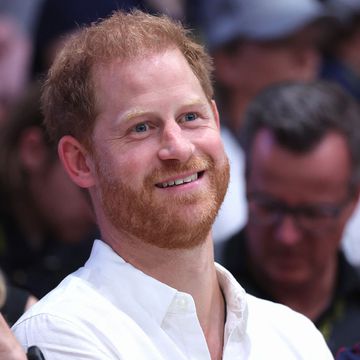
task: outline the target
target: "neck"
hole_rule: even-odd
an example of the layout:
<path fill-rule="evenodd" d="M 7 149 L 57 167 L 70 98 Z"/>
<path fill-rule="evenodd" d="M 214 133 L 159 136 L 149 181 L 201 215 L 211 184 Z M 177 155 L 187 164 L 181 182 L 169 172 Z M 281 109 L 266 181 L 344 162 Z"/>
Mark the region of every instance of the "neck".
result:
<path fill-rule="evenodd" d="M 122 238 L 115 241 L 106 241 L 123 259 L 148 275 L 182 292 L 188 293 L 193 297 L 195 304 L 199 321 L 204 333 L 212 359 L 221 359 L 223 350 L 223 341 L 225 318 L 225 303 L 217 277 L 214 263 L 213 246 L 211 235 L 209 234 L 205 241 L 200 245 L 194 248 L 188 249 L 162 249 L 135 239 Z"/>

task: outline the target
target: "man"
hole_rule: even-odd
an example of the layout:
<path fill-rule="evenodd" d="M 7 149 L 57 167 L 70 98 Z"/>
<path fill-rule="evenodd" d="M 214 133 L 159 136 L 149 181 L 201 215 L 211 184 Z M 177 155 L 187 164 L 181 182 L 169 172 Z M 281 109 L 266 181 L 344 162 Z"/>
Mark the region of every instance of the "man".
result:
<path fill-rule="evenodd" d="M 358 341 L 360 324 L 360 280 L 354 268 L 349 265 L 340 251 L 342 232 L 358 201 L 360 177 L 359 125 L 360 109 L 355 100 L 338 88 L 322 82 L 308 83 L 289 83 L 272 87 L 257 97 L 247 112 L 243 131 L 244 147 L 247 161 L 246 166 L 247 195 L 249 207 L 249 221 L 245 229 L 230 239 L 225 250 L 225 264 L 247 291 L 257 296 L 282 303 L 302 313 L 315 322 L 325 337 L 331 350 L 335 353 L 342 346 L 348 346 Z"/>
<path fill-rule="evenodd" d="M 326 0 L 326 4 L 339 20 L 337 26 L 334 26 L 331 32 L 332 36 L 330 36 L 324 47 L 324 57 L 321 70 L 321 77 L 327 80 L 333 81 L 339 84 L 351 94 L 360 102 L 360 2 L 356 0 Z M 348 260 L 360 270 L 360 250 L 358 237 L 360 226 L 360 204 L 358 204 L 344 231 L 343 240 L 342 245 Z"/>
<path fill-rule="evenodd" d="M 243 227 L 247 219 L 247 210 L 243 172 L 244 166 L 243 152 L 238 142 L 238 138 L 245 109 L 256 94 L 267 86 L 287 80 L 312 80 L 316 78 L 319 70 L 320 56 L 318 45 L 322 40 L 325 27 L 329 21 L 324 8 L 318 0 L 211 0 L 203 2 L 201 25 L 206 43 L 214 59 L 217 94 L 222 122 L 222 135 L 231 166 L 231 179 L 229 190 L 213 228 L 216 247 L 218 260 L 221 261 L 221 246 L 224 241 Z"/>
<path fill-rule="evenodd" d="M 138 11 L 128 15 L 118 12 L 108 19 L 84 29 L 68 41 L 50 71 L 45 87 L 43 102 L 47 127 L 54 139 L 59 139 L 58 149 L 63 165 L 74 182 L 89 191 L 103 240 L 96 240 L 90 258 L 83 268 L 66 279 L 16 323 L 13 330 L 24 347 L 36 343 L 48 359 L 247 359 L 264 358 L 271 352 L 284 359 L 329 359 L 331 355 L 321 336 L 307 319 L 283 307 L 248 296 L 225 269 L 214 265 L 211 232 L 211 227 L 227 188 L 229 170 L 219 131 L 219 121 L 210 80 L 210 59 L 199 45 L 189 39 L 185 30 L 165 17 L 158 18 Z"/>

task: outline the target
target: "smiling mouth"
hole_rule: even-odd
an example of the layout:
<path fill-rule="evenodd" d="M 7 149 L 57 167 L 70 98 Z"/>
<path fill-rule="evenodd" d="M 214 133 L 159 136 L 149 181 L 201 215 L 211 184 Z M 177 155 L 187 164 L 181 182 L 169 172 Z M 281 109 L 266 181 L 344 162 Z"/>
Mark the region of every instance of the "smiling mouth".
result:
<path fill-rule="evenodd" d="M 157 182 L 156 187 L 163 188 L 172 187 L 181 185 L 185 184 L 190 183 L 197 180 L 197 179 L 201 178 L 204 172 L 202 171 L 200 172 L 198 172 L 186 177 L 177 179 L 176 180 L 172 180 L 165 182 L 158 183 Z"/>

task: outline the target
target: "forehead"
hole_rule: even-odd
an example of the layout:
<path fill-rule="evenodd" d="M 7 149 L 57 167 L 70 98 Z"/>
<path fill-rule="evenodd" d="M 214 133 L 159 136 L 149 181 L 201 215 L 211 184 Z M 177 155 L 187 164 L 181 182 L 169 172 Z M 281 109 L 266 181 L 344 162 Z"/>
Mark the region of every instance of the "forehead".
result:
<path fill-rule="evenodd" d="M 199 81 L 195 75 L 184 57 L 178 49 L 170 49 L 159 53 L 150 53 L 145 56 L 129 60 L 125 60 L 115 59 L 109 62 L 97 65 L 93 70 L 93 80 L 95 87 L 95 94 L 98 107 L 103 107 L 119 100 L 119 93 L 123 99 L 131 100 L 131 96 L 147 95 L 146 101 L 153 94 L 154 96 L 163 95 L 164 99 L 169 98 L 176 90 L 190 88 L 195 92 L 199 92 L 204 95 Z"/>
<path fill-rule="evenodd" d="M 267 188 L 279 193 L 286 192 L 309 194 L 319 194 L 327 192 L 337 192 L 347 186 L 350 179 L 351 169 L 351 161 L 349 151 L 345 139 L 341 134 L 334 132 L 330 132 L 310 151 L 303 153 L 295 153 L 279 145 L 271 131 L 267 129 L 261 129 L 256 135 L 252 146 L 249 172 L 250 180 L 253 185 Z"/>

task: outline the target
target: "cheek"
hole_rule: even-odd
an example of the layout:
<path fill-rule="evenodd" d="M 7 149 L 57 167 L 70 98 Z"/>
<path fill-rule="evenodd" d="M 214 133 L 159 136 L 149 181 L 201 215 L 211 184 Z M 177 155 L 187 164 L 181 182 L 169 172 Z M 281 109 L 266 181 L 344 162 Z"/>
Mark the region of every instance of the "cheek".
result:
<path fill-rule="evenodd" d="M 223 163 L 227 157 L 225 152 L 223 143 L 219 133 L 217 130 L 214 130 L 207 138 L 204 142 L 200 143 L 197 147 L 201 150 L 205 152 L 212 158 L 217 162 Z"/>
<path fill-rule="evenodd" d="M 318 249 L 319 247 L 319 252 L 323 251 L 331 255 L 332 254 L 336 254 L 340 248 L 342 239 L 344 226 L 342 225 L 338 225 L 340 226 L 335 227 L 328 236 L 324 236 L 320 239 L 319 240 Z"/>
<path fill-rule="evenodd" d="M 266 255 L 270 253 L 272 248 L 272 240 L 273 236 L 272 235 L 271 230 L 266 227 L 262 227 L 249 223 L 246 228 L 248 243 L 248 247 L 250 251 L 255 257 L 260 258 L 266 257 Z"/>
<path fill-rule="evenodd" d="M 307 254 L 308 264 L 315 272 L 319 272 L 327 268 L 333 264 L 337 256 L 339 247 L 339 243 L 338 238 L 335 233 L 330 236 L 316 239 L 311 239 L 311 243 L 308 248 Z"/>
<path fill-rule="evenodd" d="M 144 178 L 148 173 L 151 166 L 154 163 L 154 159 L 149 156 L 149 151 L 146 149 L 139 148 L 135 150 L 128 152 L 123 152 L 120 156 L 116 158 L 112 157 L 110 162 L 108 160 L 106 167 L 108 170 L 106 171 L 109 177 L 116 181 L 120 181 L 128 186 L 133 187 L 142 186 Z"/>

